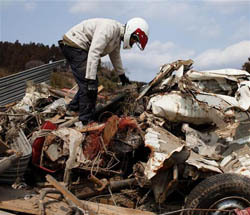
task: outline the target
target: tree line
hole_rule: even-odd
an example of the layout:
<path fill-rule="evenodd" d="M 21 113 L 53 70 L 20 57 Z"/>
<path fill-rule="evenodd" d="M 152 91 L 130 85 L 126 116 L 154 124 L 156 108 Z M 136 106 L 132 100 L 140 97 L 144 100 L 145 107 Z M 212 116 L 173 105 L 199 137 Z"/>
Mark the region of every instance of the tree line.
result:
<path fill-rule="evenodd" d="M 16 73 L 32 67 L 41 65 L 47 63 L 53 58 L 53 60 L 59 60 L 64 58 L 58 46 L 53 45 L 51 46 L 46 45 L 39 43 L 30 42 L 29 44 L 21 44 L 18 40 L 14 43 L 8 42 L 4 42 L 0 41 L 0 65 L 1 71 L 4 71 L 9 74 Z"/>

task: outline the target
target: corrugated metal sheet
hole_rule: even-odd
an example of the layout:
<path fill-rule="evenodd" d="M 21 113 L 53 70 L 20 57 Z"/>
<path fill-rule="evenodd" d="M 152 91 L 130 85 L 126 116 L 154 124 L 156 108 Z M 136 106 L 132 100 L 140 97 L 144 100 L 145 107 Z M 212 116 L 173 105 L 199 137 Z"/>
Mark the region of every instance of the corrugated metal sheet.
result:
<path fill-rule="evenodd" d="M 21 130 L 20 128 L 18 137 L 14 139 L 13 143 L 11 145 L 11 149 L 16 150 L 14 151 L 22 152 L 22 154 L 21 158 L 12 165 L 11 168 L 10 168 L 0 175 L 0 183 L 6 183 L 11 184 L 15 182 L 18 177 L 22 177 L 24 174 L 26 170 L 30 159 L 32 154 L 32 150 L 31 145 L 27 139 L 22 129 Z M 0 159 L 2 159 L 1 156 Z"/>
<path fill-rule="evenodd" d="M 40 83 L 45 81 L 49 81 L 51 73 L 53 69 L 65 63 L 65 60 L 61 60 L 30 69 L 8 76 L 4 77 L 0 79 L 0 106 L 3 105 L 20 100 L 22 99 L 25 94 L 26 84 L 26 82 L 30 80 L 34 81 L 34 83 Z"/>

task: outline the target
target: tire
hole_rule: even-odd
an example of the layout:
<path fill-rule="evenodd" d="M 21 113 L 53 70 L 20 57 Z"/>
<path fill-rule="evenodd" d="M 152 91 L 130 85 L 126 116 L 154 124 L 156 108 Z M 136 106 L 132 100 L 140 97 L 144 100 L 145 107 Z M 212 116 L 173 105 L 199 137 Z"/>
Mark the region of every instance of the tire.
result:
<path fill-rule="evenodd" d="M 213 212 L 203 211 L 186 211 L 185 214 L 192 215 L 219 215 L 230 214 L 227 212 L 218 211 L 219 210 L 231 210 L 236 208 L 243 209 L 250 207 L 250 178 L 242 175 L 229 173 L 227 174 L 221 174 L 215 175 L 204 180 L 200 183 L 191 191 L 186 200 L 185 207 L 186 209 L 190 208 L 195 209 L 215 209 L 218 210 Z"/>

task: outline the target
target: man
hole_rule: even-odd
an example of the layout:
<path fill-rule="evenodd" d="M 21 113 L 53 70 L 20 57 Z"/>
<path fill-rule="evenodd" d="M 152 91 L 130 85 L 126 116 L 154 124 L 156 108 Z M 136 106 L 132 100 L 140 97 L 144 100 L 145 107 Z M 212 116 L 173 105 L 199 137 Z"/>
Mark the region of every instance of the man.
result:
<path fill-rule="evenodd" d="M 120 78 L 122 85 L 129 84 L 130 82 L 123 69 L 120 53 L 121 40 L 123 43 L 123 49 L 131 49 L 135 42 L 141 50 L 144 50 L 148 40 L 149 28 L 147 22 L 141 18 L 135 18 L 131 19 L 124 25 L 114 20 L 99 18 L 82 21 L 82 22 L 73 27 L 63 36 L 63 40 L 59 40 L 59 45 L 64 55 L 71 67 L 75 79 L 79 87 L 79 89 L 72 101 L 68 105 L 67 109 L 71 111 L 79 111 L 79 120 L 85 125 L 92 121 L 95 110 L 97 95 L 98 83 L 97 74 L 97 70 L 100 58 L 108 54 L 112 63 Z"/>

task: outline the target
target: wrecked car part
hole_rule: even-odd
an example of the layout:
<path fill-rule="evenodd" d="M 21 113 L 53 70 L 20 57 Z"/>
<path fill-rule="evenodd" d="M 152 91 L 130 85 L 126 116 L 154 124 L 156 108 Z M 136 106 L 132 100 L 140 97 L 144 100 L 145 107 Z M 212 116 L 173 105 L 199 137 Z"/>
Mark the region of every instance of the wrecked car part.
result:
<path fill-rule="evenodd" d="M 0 182 L 4 183 L 11 184 L 17 180 L 15 179 L 22 178 L 28 166 L 28 164 L 30 160 L 32 152 L 32 148 L 23 131 L 22 132 L 22 129 L 16 131 L 17 133 L 17 137 L 14 138 L 12 143 L 9 145 L 11 149 L 22 154 L 22 156 L 8 169 L 4 171 L 5 172 L 0 175 Z"/>
<path fill-rule="evenodd" d="M 234 69 L 220 69 L 218 70 L 209 70 L 199 71 L 191 70 L 187 72 L 187 74 L 190 78 L 192 80 L 204 80 L 217 79 L 215 78 L 222 79 L 227 79 L 233 81 L 238 82 L 239 79 L 246 79 L 250 80 L 250 75 L 247 71 Z"/>
<path fill-rule="evenodd" d="M 178 85 L 178 91 L 171 91 L 170 93 L 163 95 L 156 95 L 151 98 L 148 104 L 147 109 L 152 111 L 155 116 L 161 117 L 171 122 L 182 122 L 182 121 L 195 124 L 215 123 L 218 127 L 223 128 L 229 120 L 233 120 L 242 121 L 250 118 L 244 111 L 248 110 L 250 103 L 247 99 L 250 94 L 249 85 L 250 87 L 250 76 L 246 71 L 229 69 L 218 71 L 206 71 L 203 73 L 190 70 L 185 75 L 181 66 L 177 69 L 175 68 L 171 75 L 161 83 L 161 87 L 167 90 Z M 228 90 L 230 96 L 226 95 L 216 94 L 212 91 L 209 93 L 203 92 L 199 85 L 200 82 L 194 82 L 197 81 L 205 81 L 203 80 L 209 81 L 213 80 L 218 82 L 218 84 L 225 83 L 222 90 Z M 226 85 L 225 81 L 230 81 L 235 83 L 236 88 L 230 89 L 225 89 L 229 84 Z M 176 87 L 173 89 L 177 90 Z"/>
<path fill-rule="evenodd" d="M 170 72 L 172 68 L 171 65 L 167 65 L 167 66 L 161 68 L 159 74 L 146 86 L 136 99 L 136 101 L 137 101 L 143 97 L 151 88 L 152 87 L 161 81 L 162 79 L 163 78 Z"/>
<path fill-rule="evenodd" d="M 185 203 L 185 208 L 196 209 L 194 208 L 207 209 L 214 209 L 219 211 L 217 211 L 210 214 L 220 215 L 224 213 L 218 210 L 231 210 L 237 208 L 242 210 L 250 206 L 250 178 L 237 174 L 220 174 L 209 177 L 204 180 L 193 189 L 189 195 Z M 193 215 L 194 214 L 205 214 L 201 212 L 200 213 L 192 211 L 188 211 L 187 214 Z"/>
<path fill-rule="evenodd" d="M 219 136 L 214 132 L 201 132 L 192 128 L 187 124 L 183 124 L 182 127 L 182 131 L 186 132 L 185 133 L 185 137 L 186 145 L 192 149 L 195 152 L 203 156 L 205 156 L 217 160 L 221 159 L 220 150 L 218 150 L 218 149 L 220 145 L 223 147 L 218 141 L 219 140 Z"/>
<path fill-rule="evenodd" d="M 198 71 L 192 70 L 188 71 L 186 75 L 187 75 L 194 85 L 200 89 L 205 92 L 233 96 L 238 88 L 239 82 L 243 80 L 250 80 L 250 76 L 249 75 L 246 71 L 233 69 L 220 69 L 222 70 L 218 70 Z"/>
<path fill-rule="evenodd" d="M 160 127 L 156 126 L 152 127 L 154 128 L 148 128 L 145 137 L 145 146 L 149 148 L 150 148 L 151 152 L 150 157 L 145 168 L 145 169 L 144 173 L 148 179 L 150 179 L 157 174 L 157 171 L 165 165 L 167 165 L 163 163 L 170 158 L 175 153 L 179 154 L 178 153 L 182 151 L 184 149 L 185 143 L 184 141 L 178 138 L 166 130 Z M 185 161 L 189 155 L 189 153 L 188 153 L 180 158 L 179 159 L 181 160 L 171 161 L 169 160 L 168 168 L 169 166 L 169 168 L 174 165 L 174 162 L 180 162 L 180 163 Z"/>
<path fill-rule="evenodd" d="M 201 156 L 202 155 L 196 153 L 192 151 L 191 152 L 189 157 L 185 162 L 188 164 L 194 166 L 199 170 L 203 171 L 204 172 L 208 172 L 223 173 L 221 169 L 219 168 L 219 164 L 214 160 L 205 159 L 205 157 Z"/>
<path fill-rule="evenodd" d="M 238 102 L 240 107 L 244 110 L 248 110 L 250 106 L 249 98 L 250 96 L 250 81 L 243 81 L 239 84 L 239 88 L 236 93 L 236 99 Z"/>
<path fill-rule="evenodd" d="M 226 173 L 236 173 L 250 177 L 250 142 L 243 144 L 232 143 L 223 154 L 224 158 L 221 162 L 220 165 L 221 169 Z"/>
<path fill-rule="evenodd" d="M 209 123 L 216 122 L 220 125 L 221 123 L 224 126 L 223 120 L 217 121 L 222 117 L 220 112 L 212 108 L 206 108 L 198 102 L 190 97 L 185 96 L 180 93 L 181 92 L 173 91 L 165 95 L 158 95 L 151 98 L 148 104 L 147 109 L 152 111 L 153 114 L 157 116 L 168 120 L 172 122 L 186 122 L 199 125 Z"/>
<path fill-rule="evenodd" d="M 136 101 L 137 101 L 143 97 L 143 96 L 147 94 L 150 89 L 159 83 L 165 78 L 166 78 L 170 75 L 173 70 L 178 70 L 182 65 L 185 71 L 189 69 L 192 66 L 193 62 L 191 59 L 186 61 L 180 60 L 176 61 L 170 64 L 166 64 L 164 65 L 160 68 L 160 72 L 157 75 L 143 90 L 136 99 Z"/>

